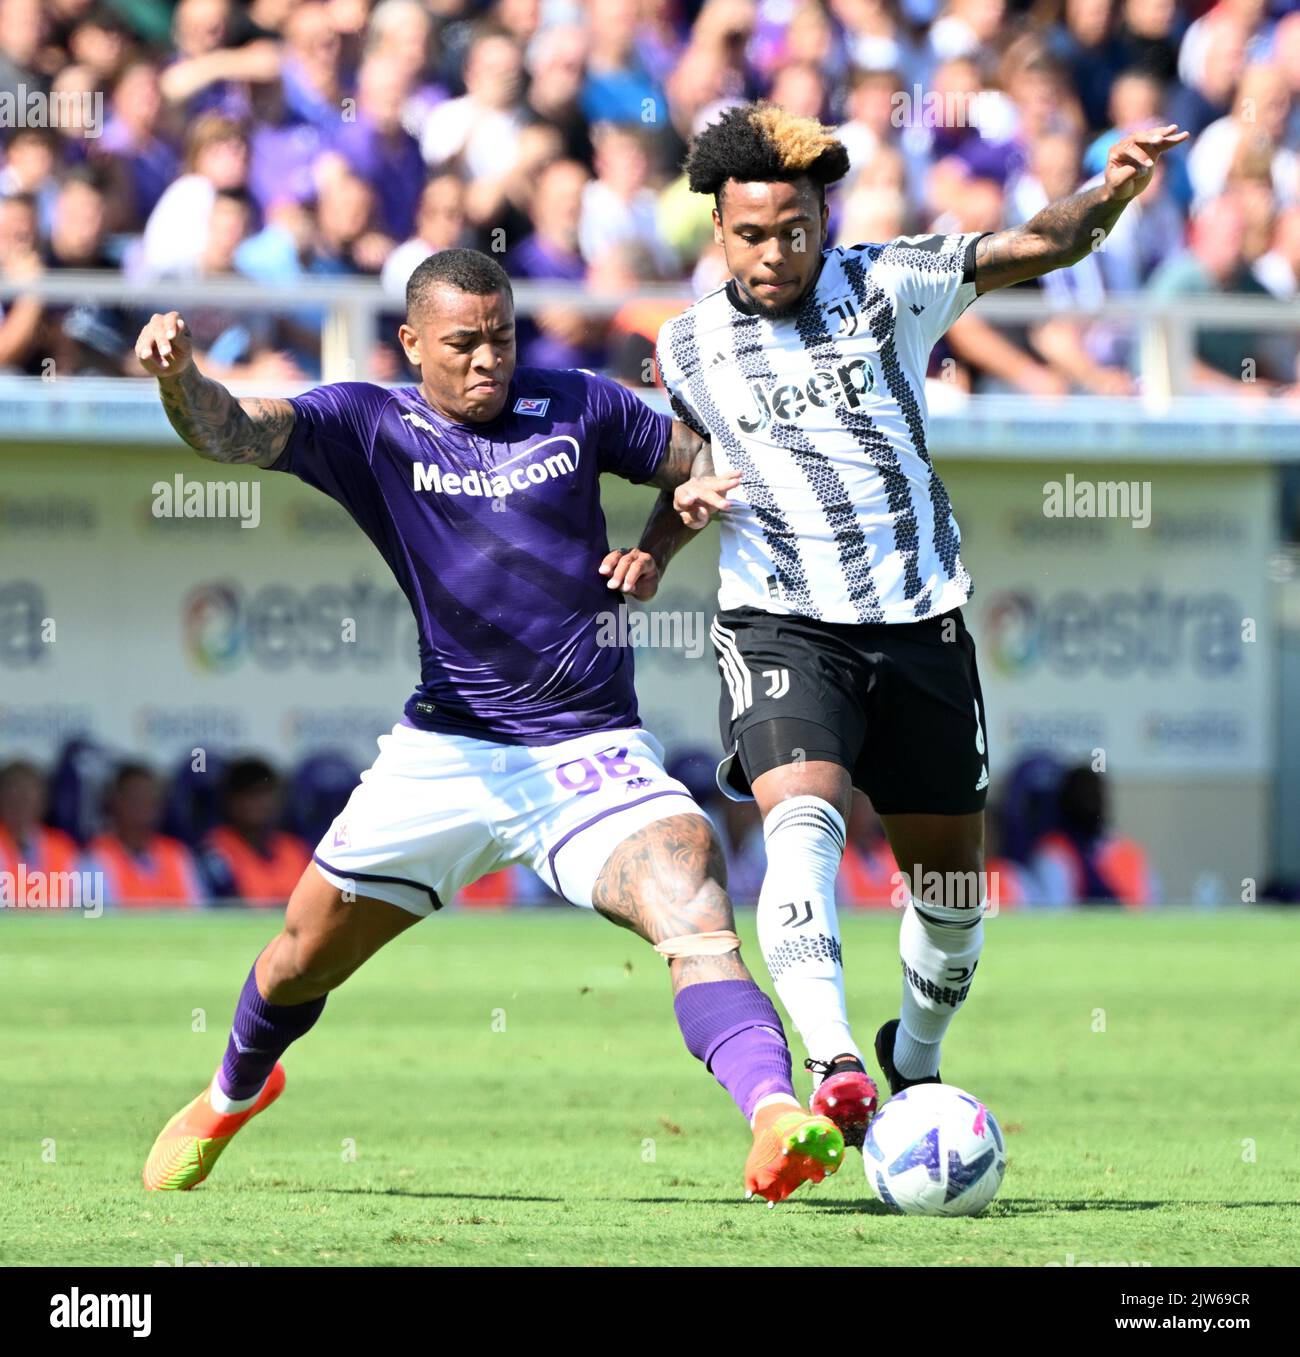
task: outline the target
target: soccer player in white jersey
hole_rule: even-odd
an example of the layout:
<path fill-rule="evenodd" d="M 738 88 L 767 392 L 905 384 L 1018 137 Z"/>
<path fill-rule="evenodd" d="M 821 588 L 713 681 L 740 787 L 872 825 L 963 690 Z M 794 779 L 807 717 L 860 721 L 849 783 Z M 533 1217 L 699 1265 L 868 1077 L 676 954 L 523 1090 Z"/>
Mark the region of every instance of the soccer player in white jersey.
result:
<path fill-rule="evenodd" d="M 1050 205 L 1023 226 L 991 234 L 925 235 L 844 248 L 828 246 L 826 188 L 848 170 L 847 151 L 821 123 L 760 103 L 732 108 L 694 140 L 686 164 L 691 189 L 714 196 L 714 237 L 725 253 L 730 279 L 662 328 L 656 356 L 676 416 L 711 441 L 716 477 L 698 477 L 658 503 L 644 539 L 665 560 L 664 542 L 721 514 L 720 610 L 711 631 L 723 682 L 720 718 L 725 751 L 718 782 L 729 796 L 755 798 L 763 818 L 768 864 L 758 906 L 759 939 L 775 986 L 804 1041 L 817 1085 L 811 1106 L 838 1121 L 848 1143 L 861 1143 L 878 1095 L 847 1019 L 834 889 L 854 787 L 866 794 L 881 818 L 900 868 L 902 999 L 899 1015 L 876 1032 L 875 1056 L 893 1091 L 939 1079 L 941 1041 L 971 987 L 984 938 L 983 811 L 989 779 L 987 728 L 973 644 L 960 609 L 973 593 L 952 508 L 927 446 L 924 380 L 932 345 L 979 294 L 1073 264 L 1100 244 L 1128 201 L 1146 185 L 1159 154 L 1186 138 L 1174 125 L 1132 134 L 1112 147 L 1101 185 Z"/>

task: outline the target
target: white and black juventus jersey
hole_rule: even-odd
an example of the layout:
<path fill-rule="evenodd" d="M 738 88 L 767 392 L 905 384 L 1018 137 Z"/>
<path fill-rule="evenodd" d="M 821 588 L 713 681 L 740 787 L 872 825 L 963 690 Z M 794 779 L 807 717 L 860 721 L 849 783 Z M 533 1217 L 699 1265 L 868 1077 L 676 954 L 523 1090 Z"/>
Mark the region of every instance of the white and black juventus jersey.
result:
<path fill-rule="evenodd" d="M 816 284 L 795 316 L 773 321 L 755 313 L 733 282 L 719 288 L 664 325 L 657 346 L 659 367 L 676 415 L 711 440 L 715 469 L 743 473 L 729 512 L 722 516 L 720 609 L 749 606 L 838 623 L 913 622 L 946 612 L 969 599 L 973 586 L 959 555 L 960 536 L 946 491 L 927 449 L 924 381 L 930 352 L 941 335 L 975 298 L 974 252 L 979 233 L 911 237 L 826 251 Z"/>

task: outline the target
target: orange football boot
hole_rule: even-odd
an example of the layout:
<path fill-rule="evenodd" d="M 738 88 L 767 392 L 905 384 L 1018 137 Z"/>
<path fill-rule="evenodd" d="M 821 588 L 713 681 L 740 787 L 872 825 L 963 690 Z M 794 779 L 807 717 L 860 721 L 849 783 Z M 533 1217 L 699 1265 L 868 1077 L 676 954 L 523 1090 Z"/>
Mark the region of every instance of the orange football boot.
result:
<path fill-rule="evenodd" d="M 222 1114 L 214 1110 L 209 1098 L 211 1083 L 166 1124 L 154 1143 L 143 1170 L 144 1186 L 150 1190 L 188 1191 L 206 1179 L 232 1138 L 250 1119 L 270 1106 L 282 1093 L 286 1080 L 283 1066 L 277 1061 L 255 1104 L 244 1111 Z"/>
<path fill-rule="evenodd" d="M 758 1111 L 754 1125 L 754 1143 L 745 1165 L 745 1184 L 747 1196 L 761 1195 L 771 1206 L 783 1200 L 805 1181 L 820 1182 L 828 1174 L 836 1171 L 844 1159 L 844 1138 L 830 1118 L 814 1115 L 787 1104 L 772 1104 Z"/>

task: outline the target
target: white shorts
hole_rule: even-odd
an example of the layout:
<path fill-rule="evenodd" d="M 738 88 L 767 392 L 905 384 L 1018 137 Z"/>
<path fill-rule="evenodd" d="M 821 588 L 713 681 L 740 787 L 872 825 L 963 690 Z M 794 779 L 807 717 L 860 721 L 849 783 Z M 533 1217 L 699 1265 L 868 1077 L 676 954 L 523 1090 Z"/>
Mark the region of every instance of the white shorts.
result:
<path fill-rule="evenodd" d="M 683 784 L 666 774 L 658 741 L 642 728 L 584 735 L 550 746 L 502 745 L 464 736 L 427 732 L 402 723 L 378 739 L 379 755 L 316 848 L 313 862 L 328 881 L 353 895 L 381 900 L 425 917 L 479 878 L 509 864 L 524 863 L 570 903 L 591 908 L 594 886 L 610 854 L 622 840 L 660 818 L 687 813 L 704 815 Z"/>

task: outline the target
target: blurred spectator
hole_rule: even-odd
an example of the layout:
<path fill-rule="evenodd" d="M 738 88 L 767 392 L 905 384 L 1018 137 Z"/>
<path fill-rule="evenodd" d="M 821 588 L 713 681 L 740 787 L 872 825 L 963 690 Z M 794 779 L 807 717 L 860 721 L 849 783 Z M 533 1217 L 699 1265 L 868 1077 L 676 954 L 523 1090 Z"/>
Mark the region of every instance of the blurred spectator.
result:
<path fill-rule="evenodd" d="M 1268 296 L 1265 289 L 1248 270 L 1245 252 L 1246 215 L 1239 200 L 1229 194 L 1209 202 L 1192 220 L 1188 249 L 1158 268 L 1149 285 L 1152 295 L 1159 298 L 1237 294 Z M 1234 392 L 1247 395 L 1265 395 L 1281 381 L 1291 381 L 1291 374 L 1261 371 L 1261 356 L 1269 349 L 1265 336 L 1257 332 L 1202 327 L 1198 333 L 1190 378 L 1191 389 L 1202 392 Z"/>
<path fill-rule="evenodd" d="M 224 820 L 204 837 L 201 863 L 217 897 L 235 897 L 247 903 L 265 906 L 284 906 L 312 855 L 303 841 L 278 829 L 283 806 L 283 780 L 265 760 L 255 757 L 236 760 L 228 768 L 223 786 Z"/>
<path fill-rule="evenodd" d="M 64 375 L 110 374 L 123 375 L 139 371 L 132 352 L 133 318 L 120 306 L 88 302 L 48 307 L 44 311 L 40 344 L 42 360 L 53 359 L 54 372 Z M 101 176 L 87 166 L 68 174 L 58 198 L 54 224 L 44 255 L 45 269 L 108 269 L 114 264 L 106 249 L 107 222 L 105 192 Z"/>
<path fill-rule="evenodd" d="M 69 166 L 84 162 L 91 139 L 97 138 L 103 129 L 96 121 L 96 97 L 102 95 L 99 78 L 89 66 L 82 64 L 67 64 L 60 69 L 51 82 L 51 108 L 58 107 L 57 132 L 59 143 L 55 153 L 60 165 Z"/>
<path fill-rule="evenodd" d="M 955 322 L 932 352 L 929 371 L 961 387 L 995 391 L 1015 391 L 1038 396 L 1064 395 L 1069 389 L 1068 379 L 1031 353 L 1023 326 L 996 329 L 981 317 L 978 308 L 969 309 Z M 988 179 L 961 180 L 951 215 L 935 224 L 935 229 L 957 231 L 991 231 L 1001 228 L 1004 199 L 997 183 Z M 950 360 L 962 365 L 954 369 Z"/>
<path fill-rule="evenodd" d="M 1112 84 L 1125 63 L 1127 55 L 1123 41 L 1112 35 L 1112 0 L 1064 0 L 1064 22 L 1052 35 L 1051 45 L 1054 55 L 1065 64 L 1079 97 L 1088 126 L 1094 129 L 1105 127 Z"/>
<path fill-rule="evenodd" d="M 426 164 L 433 169 L 454 165 L 471 181 L 498 176 L 515 162 L 520 132 L 526 120 L 522 100 L 523 76 L 522 58 L 517 44 L 506 32 L 486 30 L 474 39 L 468 50 L 464 73 L 465 95 L 438 105 L 430 114 L 421 132 L 421 150 Z"/>
<path fill-rule="evenodd" d="M 466 245 L 467 220 L 465 209 L 465 185 L 457 173 L 445 172 L 431 177 L 422 191 L 416 217 L 415 234 L 396 248 L 388 257 L 381 272 L 384 290 L 394 297 L 404 299 L 407 282 L 417 266 L 433 252 Z"/>
<path fill-rule="evenodd" d="M 137 265 L 143 277 L 156 277 L 173 270 L 194 268 L 206 244 L 206 232 L 217 190 L 247 187 L 249 156 L 248 140 L 237 122 L 217 114 L 206 114 L 197 119 L 188 129 L 183 173 L 162 193 L 145 226 Z"/>
<path fill-rule="evenodd" d="M 39 235 L 35 200 L 26 193 L 0 198 L 0 278 L 22 282 L 35 280 L 45 270 L 38 251 Z M 20 296 L 0 304 L 0 371 L 25 371 L 37 356 L 44 304 L 34 296 Z"/>
<path fill-rule="evenodd" d="M 118 181 L 117 198 L 119 229 L 140 230 L 180 168 L 180 159 L 170 139 L 163 132 L 163 104 L 156 67 L 146 61 L 133 61 L 124 68 L 111 89 L 111 112 L 102 136 L 91 150 L 97 158 L 121 165 L 125 172 Z"/>
<path fill-rule="evenodd" d="M 101 90 L 115 79 L 131 51 L 131 39 L 126 24 L 107 5 L 92 5 L 81 13 L 67 37 L 67 49 L 74 62 L 88 69 L 92 76 L 91 88 Z"/>
<path fill-rule="evenodd" d="M 822 73 L 810 62 L 793 62 L 781 67 L 774 79 L 768 99 L 798 116 L 821 118 L 826 114 L 828 99 Z"/>
<path fill-rule="evenodd" d="M 305 0 L 290 11 L 284 26 L 284 45 L 280 71 L 284 109 L 289 118 L 330 132 L 335 131 L 340 123 L 342 99 L 349 90 L 343 67 L 343 38 L 336 24 L 337 7 L 314 0 Z"/>
<path fill-rule="evenodd" d="M 1181 84 L 1171 88 L 1167 111 L 1168 119 L 1197 137 L 1209 124 L 1229 113 L 1232 97 L 1245 65 L 1248 34 L 1238 22 L 1229 17 L 1216 22 L 1213 42 L 1206 50 L 1193 76 L 1183 75 Z"/>
<path fill-rule="evenodd" d="M 530 42 L 527 53 L 528 81 L 527 112 L 558 129 L 563 141 L 562 156 L 590 166 L 592 154 L 588 123 L 582 107 L 582 98 L 587 47 L 586 30 L 576 26 L 561 25 L 546 28 Z"/>
<path fill-rule="evenodd" d="M 77 846 L 70 836 L 43 823 L 48 809 L 48 783 L 43 773 L 31 763 L 19 759 L 0 768 L 0 873 L 16 878 L 21 863 L 28 875 L 37 872 L 46 874 L 71 872 L 77 868 Z M 25 897 L 35 898 L 33 887 L 29 881 Z M 42 892 L 49 898 L 48 887 Z"/>
<path fill-rule="evenodd" d="M 1237 30 L 1243 35 L 1245 56 L 1248 61 L 1257 61 L 1264 55 L 1265 41 L 1263 27 L 1270 0 L 1220 0 L 1190 24 L 1181 41 L 1178 58 L 1179 78 L 1187 85 L 1197 84 L 1216 48 L 1229 28 Z"/>
<path fill-rule="evenodd" d="M 1097 308 L 1105 299 L 1105 284 L 1099 252 L 1091 252 L 1073 266 L 1043 275 L 1037 284 L 1058 313 L 1030 329 L 1030 342 L 1043 361 L 1075 390 L 1098 395 L 1127 396 L 1135 393 L 1136 385 L 1126 366 L 1130 357 L 1127 336 L 1110 323 L 1086 321 L 1075 314 Z M 1031 148 L 1031 159 L 1026 171 L 1016 179 L 1009 193 L 1009 216 L 1012 223 L 1026 222 L 1050 203 L 1074 192 L 1078 186 L 1080 147 L 1073 134 L 1057 133 L 1040 137 Z"/>
<path fill-rule="evenodd" d="M 163 905 L 194 907 L 203 900 L 203 888 L 189 850 L 179 841 L 158 833 L 163 807 L 162 788 L 155 774 L 142 764 L 126 763 L 120 766 L 110 785 L 105 809 L 111 827 L 91 840 L 82 861 L 82 870 L 103 873 L 105 903 L 128 907 Z"/>
<path fill-rule="evenodd" d="M 402 111 L 410 93 L 413 73 L 395 58 L 372 54 L 362 62 L 358 75 L 355 108 L 335 136 L 334 147 L 355 173 L 377 188 L 379 199 L 379 221 L 386 234 L 399 241 L 410 236 L 425 178 L 425 169 L 418 143 L 402 126 Z"/>
<path fill-rule="evenodd" d="M 1300 291 L 1300 206 L 1289 208 L 1278 215 L 1270 249 L 1255 260 L 1252 270 L 1254 277 L 1267 291 L 1280 300 L 1292 301 Z"/>
<path fill-rule="evenodd" d="M 190 119 L 204 113 L 217 113 L 237 120 L 248 116 L 251 110 L 250 84 L 275 80 L 280 70 L 279 44 L 265 38 L 239 47 L 230 44 L 230 34 L 234 16 L 228 0 L 181 0 L 174 9 L 172 35 L 176 55 L 161 72 L 160 86 L 164 99 Z"/>
<path fill-rule="evenodd" d="M 345 168 L 324 178 L 317 202 L 317 234 L 308 271 L 325 275 L 378 274 L 396 243 L 380 229 L 378 221 L 379 205 L 377 193 L 366 180 Z"/>
<path fill-rule="evenodd" d="M 1090 175 L 1101 173 L 1104 169 L 1111 147 L 1132 131 L 1157 126 L 1164 122 L 1161 116 L 1164 93 L 1164 85 L 1151 74 L 1135 69 L 1120 74 L 1111 85 L 1107 106 L 1109 126 L 1090 143 L 1084 155 L 1084 172 Z"/>
<path fill-rule="evenodd" d="M 584 193 L 590 176 L 577 162 L 562 160 L 550 164 L 539 176 L 532 206 L 533 231 L 506 255 L 504 263 L 510 276 L 528 280 L 579 282 L 586 278 L 587 266 L 577 246 Z M 532 366 L 565 367 L 597 367 L 603 362 L 602 322 L 571 308 L 551 305 L 530 316 L 518 318 L 517 335 L 519 362 Z"/>
<path fill-rule="evenodd" d="M 59 195 L 59 185 L 57 152 L 58 142 L 57 134 L 46 128 L 21 128 L 15 130 L 8 140 L 4 168 L 0 172 L 0 197 L 15 195 L 28 195 L 36 202 L 41 238 L 47 238 L 53 226 L 56 205 Z"/>
<path fill-rule="evenodd" d="M 1194 210 L 1223 191 L 1232 162 L 1240 152 L 1253 150 L 1267 161 L 1275 195 L 1287 205 L 1300 201 L 1300 158 L 1295 150 L 1282 145 L 1290 113 L 1290 93 L 1280 71 L 1270 66 L 1252 66 L 1245 71 L 1238 86 L 1232 113 L 1210 124 L 1197 139 L 1188 156 L 1187 168 L 1194 196 Z"/>
<path fill-rule="evenodd" d="M 370 13 L 365 32 L 365 54 L 399 64 L 403 71 L 403 88 L 407 91 L 401 118 L 405 130 L 417 139 L 430 111 L 447 98 L 448 91 L 444 85 L 428 78 L 435 46 L 433 16 L 421 0 L 381 0 Z"/>
<path fill-rule="evenodd" d="M 1178 44 L 1175 35 L 1179 20 L 1176 0 L 1122 0 L 1115 31 L 1124 52 L 1123 66 L 1148 73 L 1165 85 L 1171 85 L 1176 80 Z"/>
<path fill-rule="evenodd" d="M 927 37 L 928 49 L 933 58 L 940 61 L 958 57 L 990 54 L 1004 17 L 1005 0 L 949 0 L 943 15 L 930 26 Z"/>
<path fill-rule="evenodd" d="M 582 99 L 583 112 L 589 122 L 653 124 L 663 120 L 664 106 L 662 92 L 646 71 L 638 53 L 636 44 L 638 11 L 638 0 L 587 0 L 587 21 L 589 45 Z"/>
<path fill-rule="evenodd" d="M 1060 787 L 1058 804 L 1060 828 L 1046 835 L 1037 846 L 1033 857 L 1034 902 L 1052 907 L 1074 903 L 1117 904 L 1135 908 L 1158 902 L 1158 892 L 1146 851 L 1135 840 L 1111 833 L 1104 779 L 1086 765 L 1068 770 Z"/>
<path fill-rule="evenodd" d="M 651 163 L 645 138 L 640 129 L 604 123 L 593 129 L 596 177 L 584 190 L 579 235 L 580 250 L 586 259 L 593 260 L 615 245 L 638 244 L 645 248 L 662 268 L 673 268 L 677 262 L 658 236 L 656 228 L 656 194 L 650 186 Z"/>
<path fill-rule="evenodd" d="M 263 212 L 273 202 L 288 197 L 308 202 L 318 187 L 318 162 L 344 130 L 344 98 L 351 113 L 356 106 L 344 73 L 342 39 L 334 24 L 335 9 L 315 0 L 307 0 L 293 9 L 285 23 L 285 40 L 280 79 L 258 91 L 255 107 L 258 115 L 250 139 L 249 187 Z"/>
<path fill-rule="evenodd" d="M 48 88 L 48 78 L 57 67 L 57 54 L 48 44 L 50 25 L 42 0 L 0 0 L 0 93 L 13 99 L 16 104 L 25 102 L 26 91 L 43 91 Z"/>
<path fill-rule="evenodd" d="M 215 379 L 299 383 L 305 376 L 290 355 L 275 348 L 278 320 L 272 313 L 208 305 L 186 308 L 186 319 L 198 360 Z M 201 256 L 192 270 L 179 271 L 166 277 L 217 279 L 235 274 L 237 252 L 251 232 L 254 205 L 245 189 L 223 189 L 216 194 Z"/>
<path fill-rule="evenodd" d="M 909 87 L 923 76 L 918 53 L 907 26 L 901 18 L 897 0 L 833 0 L 829 8 L 843 28 L 843 52 L 838 51 L 834 32 L 820 3 L 799 4 L 792 19 L 786 45 L 786 60 L 797 56 L 815 64 L 835 79 L 843 78 L 845 62 L 851 63 L 852 70 L 872 72 L 898 72 L 901 84 Z"/>

